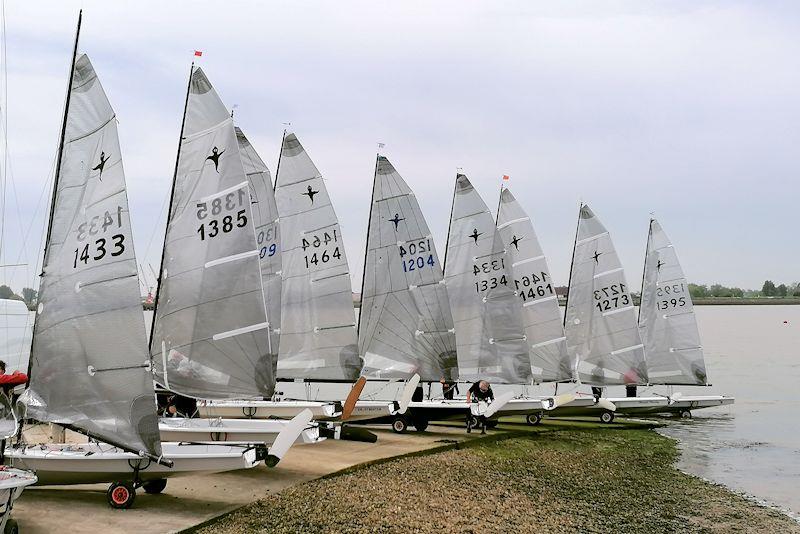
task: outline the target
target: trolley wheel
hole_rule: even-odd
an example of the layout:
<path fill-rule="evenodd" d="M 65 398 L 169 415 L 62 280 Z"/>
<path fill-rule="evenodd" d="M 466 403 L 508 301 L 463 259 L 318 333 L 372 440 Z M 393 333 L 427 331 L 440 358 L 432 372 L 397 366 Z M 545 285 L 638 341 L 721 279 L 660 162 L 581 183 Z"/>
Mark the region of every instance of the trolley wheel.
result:
<path fill-rule="evenodd" d="M 531 413 L 526 416 L 526 420 L 527 424 L 534 426 L 541 424 L 542 418 L 542 414 L 540 413 Z"/>
<path fill-rule="evenodd" d="M 413 424 L 415 428 L 418 432 L 422 432 L 426 430 L 430 422 L 426 419 L 416 419 Z"/>
<path fill-rule="evenodd" d="M 499 423 L 499 421 L 497 420 L 487 420 L 485 424 L 486 428 L 491 429 L 496 428 Z"/>
<path fill-rule="evenodd" d="M 156 479 L 158 480 L 153 480 L 143 483 L 142 487 L 147 494 L 158 494 L 162 492 L 166 488 L 167 484 L 167 479 Z"/>
<path fill-rule="evenodd" d="M 600 415 L 600 421 L 603 423 L 608 424 L 613 422 L 615 417 L 615 413 L 607 410 L 604 410 Z"/>
<path fill-rule="evenodd" d="M 403 416 L 396 416 L 392 422 L 392 428 L 394 432 L 399 433 L 405 433 L 408 428 L 408 424 L 406 420 Z"/>
<path fill-rule="evenodd" d="M 9 518 L 4 527 L 3 534 L 19 534 L 20 529 L 17 521 L 12 518 Z"/>
<path fill-rule="evenodd" d="M 126 509 L 131 507 L 135 499 L 136 494 L 134 485 L 130 482 L 126 481 L 124 482 L 118 481 L 112 483 L 107 491 L 107 501 L 112 508 L 119 509 Z"/>
<path fill-rule="evenodd" d="M 688 419 L 692 418 L 692 415 L 690 411 L 688 410 L 682 410 L 679 414 L 680 417 L 684 419 Z"/>

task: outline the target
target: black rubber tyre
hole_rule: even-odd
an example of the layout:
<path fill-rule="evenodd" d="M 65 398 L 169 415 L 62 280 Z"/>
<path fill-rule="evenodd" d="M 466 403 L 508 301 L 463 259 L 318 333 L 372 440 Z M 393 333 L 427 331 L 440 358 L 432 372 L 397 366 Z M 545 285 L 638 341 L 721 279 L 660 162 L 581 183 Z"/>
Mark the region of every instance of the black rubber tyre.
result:
<path fill-rule="evenodd" d="M 684 419 L 691 419 L 692 417 L 692 415 L 690 411 L 688 410 L 684 410 L 679 413 L 679 416 Z"/>
<path fill-rule="evenodd" d="M 406 420 L 403 416 L 396 416 L 392 422 L 392 428 L 394 432 L 399 433 L 405 433 L 408 428 L 408 424 Z"/>
<path fill-rule="evenodd" d="M 111 484 L 107 491 L 107 501 L 112 508 L 119 509 L 127 509 L 131 507 L 135 499 L 136 493 L 134 485 L 130 482 L 127 481 L 123 482 L 118 481 Z"/>
<path fill-rule="evenodd" d="M 158 494 L 162 492 L 166 488 L 167 484 L 167 479 L 159 479 L 146 482 L 142 485 L 144 491 L 148 494 Z"/>
<path fill-rule="evenodd" d="M 415 428 L 418 432 L 424 432 L 427 428 L 430 422 L 426 419 L 416 419 L 413 424 Z"/>
<path fill-rule="evenodd" d="M 9 518 L 4 528 L 3 534 L 19 534 L 20 530 L 17 521 L 12 518 Z"/>
<path fill-rule="evenodd" d="M 605 424 L 609 424 L 613 422 L 615 417 L 615 413 L 607 410 L 605 410 L 601 412 L 600 417 L 600 421 Z"/>
<path fill-rule="evenodd" d="M 527 424 L 534 426 L 541 424 L 542 420 L 542 416 L 541 413 L 531 413 L 526 416 L 526 420 Z"/>
<path fill-rule="evenodd" d="M 499 421 L 497 420 L 487 420 L 485 424 L 486 428 L 488 429 L 492 429 L 496 427 L 499 423 Z"/>

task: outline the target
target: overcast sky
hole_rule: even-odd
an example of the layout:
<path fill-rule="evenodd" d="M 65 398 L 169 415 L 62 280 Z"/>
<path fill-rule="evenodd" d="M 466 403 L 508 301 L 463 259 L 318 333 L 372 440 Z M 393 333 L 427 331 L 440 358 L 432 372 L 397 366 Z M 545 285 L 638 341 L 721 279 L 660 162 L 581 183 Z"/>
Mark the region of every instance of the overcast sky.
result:
<path fill-rule="evenodd" d="M 765 278 L 786 282 L 800 281 L 796 217 L 800 100 L 800 4 L 788 2 L 685 1 L 488 2 L 451 1 L 135 2 L 7 1 L 6 11 L 9 171 L 16 189 L 8 189 L 3 262 L 26 262 L 30 266 L 0 273 L 15 289 L 34 284 L 56 148 L 78 8 L 85 8 L 80 50 L 89 54 L 117 114 L 139 262 L 157 269 L 189 65 L 195 49 L 204 51 L 200 63 L 228 106 L 238 105 L 235 118 L 273 172 L 284 124 L 288 121 L 322 172 L 341 222 L 355 290 L 360 284 L 376 142 L 416 193 L 443 258 L 455 172 L 460 166 L 494 210 L 502 174 L 511 175 L 509 186 L 531 215 L 557 284 L 566 285 L 579 201 L 587 202 L 611 231 L 632 287 L 639 287 L 649 215 L 653 211 L 674 242 L 690 281 L 760 288 Z M 22 236 L 33 226 L 24 250 Z"/>

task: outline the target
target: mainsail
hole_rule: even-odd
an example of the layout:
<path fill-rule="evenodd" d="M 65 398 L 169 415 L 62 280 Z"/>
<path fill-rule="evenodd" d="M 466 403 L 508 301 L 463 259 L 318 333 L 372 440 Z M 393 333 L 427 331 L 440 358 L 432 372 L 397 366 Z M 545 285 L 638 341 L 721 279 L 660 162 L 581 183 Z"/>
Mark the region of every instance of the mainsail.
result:
<path fill-rule="evenodd" d="M 263 288 L 269 321 L 270 347 L 273 360 L 277 360 L 279 341 L 281 302 L 281 254 L 278 215 L 270 173 L 268 169 L 240 128 L 235 128 L 241 158 L 250 186 L 251 203 L 259 253 Z"/>
<path fill-rule="evenodd" d="M 416 373 L 425 381 L 453 380 L 458 377 L 453 323 L 442 271 L 430 231 L 414 194 L 389 161 L 378 155 L 375 174 L 368 233 L 359 327 L 359 350 L 364 360 L 363 374 L 369 377 L 408 379 Z"/>
<path fill-rule="evenodd" d="M 596 385 L 647 384 L 647 377 L 644 350 L 637 325 L 633 301 L 618 257 L 609 233 L 587 205 L 581 205 L 572 262 L 567 305 L 565 315 L 565 329 L 568 349 L 578 360 L 578 372 L 581 382 Z"/>
<path fill-rule="evenodd" d="M 497 218 L 497 226 L 510 259 L 513 275 L 513 288 L 522 303 L 523 316 L 534 382 L 569 381 L 574 379 L 576 362 L 570 357 L 566 347 L 566 340 L 554 282 L 551 277 L 546 258 L 542 250 L 530 219 L 510 191 L 505 187 L 501 192 Z"/>
<path fill-rule="evenodd" d="M 646 351 L 649 382 L 653 384 L 694 385 L 707 385 L 706 369 L 695 315 L 687 281 L 679 262 L 673 245 L 657 220 L 651 218 L 644 269 L 641 305 L 639 311 L 639 327 Z"/>
<path fill-rule="evenodd" d="M 350 380 L 357 378 L 362 366 L 358 352 L 350 276 L 340 228 L 322 176 L 294 134 L 289 132 L 284 137 L 276 180 L 275 197 L 279 213 L 283 246 L 282 255 L 282 297 L 281 336 L 277 376 L 286 379 Z"/>
<path fill-rule="evenodd" d="M 465 175 L 458 174 L 456 180 L 446 255 L 445 277 L 455 328 L 460 379 L 470 381 L 484 379 L 504 383 L 520 384 L 530 381 L 531 369 L 523 323 L 521 303 L 514 292 L 510 261 L 492 216 L 484 202 Z"/>
<path fill-rule="evenodd" d="M 55 181 L 50 222 L 45 248 L 31 354 L 30 384 L 23 397 L 27 410 L 27 417 L 67 425 L 114 445 L 159 456 L 160 446 L 152 377 L 147 369 L 149 361 L 123 169 L 115 114 L 87 56 L 81 54 L 74 62 L 66 108 L 64 136 Z"/>
<path fill-rule="evenodd" d="M 241 160 L 232 118 L 202 70 L 196 67 L 191 74 L 182 135 L 167 225 L 151 347 L 155 378 L 170 390 L 189 396 L 208 399 L 223 398 L 270 397 L 274 390 L 274 365 L 269 345 L 268 322 L 265 307 L 249 184 Z"/>

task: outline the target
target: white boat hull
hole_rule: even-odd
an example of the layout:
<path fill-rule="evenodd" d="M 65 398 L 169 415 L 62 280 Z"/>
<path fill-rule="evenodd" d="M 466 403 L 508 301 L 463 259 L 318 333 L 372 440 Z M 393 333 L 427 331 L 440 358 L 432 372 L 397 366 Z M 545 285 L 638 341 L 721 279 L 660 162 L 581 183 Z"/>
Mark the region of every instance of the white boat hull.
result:
<path fill-rule="evenodd" d="M 733 404 L 736 399 L 728 396 L 711 395 L 707 396 L 682 396 L 673 402 L 665 396 L 619 397 L 604 398 L 616 406 L 615 415 L 638 415 L 677 414 L 687 411 Z M 578 398 L 547 413 L 550 417 L 589 416 L 596 416 L 606 409 L 596 404 L 593 397 L 586 396 Z"/>
<path fill-rule="evenodd" d="M 278 435 L 289 423 L 283 420 L 237 419 L 170 418 L 161 418 L 159 423 L 161 442 L 217 443 L 254 443 L 270 445 L 274 442 Z M 301 432 L 294 443 L 298 444 L 318 442 L 326 438 L 320 438 L 318 425 L 312 425 Z"/>
<path fill-rule="evenodd" d="M 17 468 L 33 471 L 38 478 L 37 485 L 51 485 L 109 483 L 117 481 L 132 480 L 137 466 L 139 480 L 145 481 L 197 474 L 204 474 L 252 468 L 258 463 L 254 449 L 225 445 L 185 445 L 174 443 L 162 443 L 163 458 L 173 461 L 173 467 L 167 467 L 158 463 L 104 444 L 48 444 L 22 447 L 6 448 L 6 463 Z"/>
<path fill-rule="evenodd" d="M 318 401 L 257 401 L 203 401 L 198 403 L 198 412 L 201 417 L 208 418 L 220 417 L 224 418 L 265 419 L 291 419 L 305 409 L 309 409 L 312 413 L 314 419 L 320 421 L 338 421 L 341 417 L 341 409 L 339 403 Z M 347 422 L 376 418 L 391 414 L 394 408 L 392 401 L 381 401 L 359 400 Z"/>
<path fill-rule="evenodd" d="M 37 477 L 32 472 L 8 467 L 0 468 L 0 508 L 0 532 L 5 532 L 5 527 L 10 515 L 14 502 L 22 493 L 24 488 L 37 482 Z"/>

